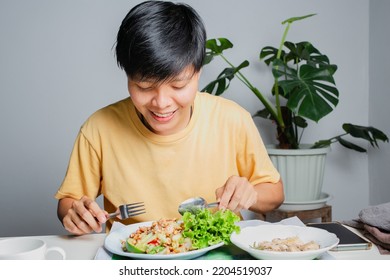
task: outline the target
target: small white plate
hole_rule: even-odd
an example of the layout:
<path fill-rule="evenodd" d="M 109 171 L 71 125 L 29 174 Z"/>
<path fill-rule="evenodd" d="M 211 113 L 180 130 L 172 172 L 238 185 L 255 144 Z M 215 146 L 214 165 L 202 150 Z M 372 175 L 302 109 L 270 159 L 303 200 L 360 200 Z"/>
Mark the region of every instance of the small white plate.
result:
<path fill-rule="evenodd" d="M 330 195 L 326 193 L 321 193 L 320 199 L 311 201 L 306 201 L 290 202 L 286 201 L 278 208 L 279 210 L 288 211 L 305 210 L 309 210 L 318 209 L 324 206 L 329 199 L 331 199 Z"/>
<path fill-rule="evenodd" d="M 234 233 L 231 236 L 231 242 L 254 257 L 254 258 L 268 260 L 308 260 L 317 258 L 334 247 L 340 242 L 336 235 L 327 231 L 322 229 L 303 226 L 277 225 L 260 225 L 258 226 L 248 227 L 242 228 L 240 234 Z M 320 245 L 320 249 L 316 250 L 312 250 L 295 252 L 280 252 L 261 250 L 251 248 L 255 242 L 271 241 L 275 238 L 283 238 L 293 237 L 296 236 L 306 243 L 306 242 L 315 241 Z"/>
<path fill-rule="evenodd" d="M 165 255 L 159 254 L 150 254 L 134 253 L 124 252 L 121 245 L 121 241 L 127 239 L 131 233 L 135 232 L 139 227 L 144 226 L 150 226 L 153 222 L 144 222 L 140 223 L 132 224 L 110 232 L 105 239 L 104 247 L 112 253 L 123 256 L 136 259 L 164 260 L 173 259 L 181 259 L 183 260 L 196 258 L 208 252 L 209 251 L 224 245 L 224 241 L 219 243 L 208 247 L 197 250 L 181 253 Z"/>

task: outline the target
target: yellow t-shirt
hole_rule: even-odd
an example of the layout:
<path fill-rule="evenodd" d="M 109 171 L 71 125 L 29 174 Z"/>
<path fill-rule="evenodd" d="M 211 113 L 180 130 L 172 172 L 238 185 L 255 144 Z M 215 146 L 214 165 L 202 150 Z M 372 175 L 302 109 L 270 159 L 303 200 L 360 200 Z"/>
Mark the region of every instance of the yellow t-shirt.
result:
<path fill-rule="evenodd" d="M 127 98 L 97 111 L 83 124 L 74 146 L 65 178 L 55 197 L 59 199 L 66 197 L 78 199 L 85 195 L 93 199 L 102 194 L 104 198 L 104 209 L 113 213 L 119 204 L 145 201 L 146 213 L 126 220 L 127 223 L 156 220 L 160 218 L 168 218 L 179 217 L 178 208 L 179 203 L 190 197 L 201 196 L 210 202 L 215 201 L 215 189 L 221 187 L 231 175 L 245 176 L 253 184 L 264 182 L 278 183 L 280 176 L 269 158 L 261 138 L 250 114 L 232 101 L 205 93 L 197 93 L 194 104 L 193 114 L 188 126 L 177 134 L 166 136 L 157 135 L 146 128 L 138 117 L 131 98 Z M 112 224 L 108 223 L 108 229 Z"/>

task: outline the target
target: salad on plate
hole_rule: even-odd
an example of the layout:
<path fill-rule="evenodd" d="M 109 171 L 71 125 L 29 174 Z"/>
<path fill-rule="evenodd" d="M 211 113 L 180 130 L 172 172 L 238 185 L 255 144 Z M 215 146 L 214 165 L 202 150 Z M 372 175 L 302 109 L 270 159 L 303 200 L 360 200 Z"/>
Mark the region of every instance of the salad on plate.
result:
<path fill-rule="evenodd" d="M 213 213 L 208 209 L 204 209 L 194 214 L 186 212 L 181 219 L 162 219 L 152 222 L 150 226 L 142 226 L 130 234 L 127 239 L 121 241 L 121 247 L 124 252 L 144 254 L 159 254 L 164 255 L 182 253 L 188 252 L 208 247 L 222 242 L 225 244 L 230 244 L 230 235 L 234 232 L 239 234 L 240 228 L 236 224 L 240 219 L 236 214 L 229 210 L 219 210 Z"/>

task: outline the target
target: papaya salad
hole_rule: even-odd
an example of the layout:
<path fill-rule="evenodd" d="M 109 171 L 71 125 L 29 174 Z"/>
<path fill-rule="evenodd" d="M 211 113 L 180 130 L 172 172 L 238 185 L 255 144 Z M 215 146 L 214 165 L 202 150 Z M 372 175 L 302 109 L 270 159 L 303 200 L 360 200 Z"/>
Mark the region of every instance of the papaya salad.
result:
<path fill-rule="evenodd" d="M 151 254 L 171 254 L 182 253 L 204 248 L 216 244 L 223 242 L 226 244 L 230 244 L 230 235 L 234 232 L 239 233 L 240 229 L 235 223 L 241 219 L 230 210 L 219 210 L 213 213 L 209 209 L 204 209 L 194 214 L 186 212 L 181 219 L 162 219 L 155 221 L 149 226 L 143 226 L 138 228 L 135 232 L 131 233 L 127 239 L 121 241 L 124 252 Z"/>

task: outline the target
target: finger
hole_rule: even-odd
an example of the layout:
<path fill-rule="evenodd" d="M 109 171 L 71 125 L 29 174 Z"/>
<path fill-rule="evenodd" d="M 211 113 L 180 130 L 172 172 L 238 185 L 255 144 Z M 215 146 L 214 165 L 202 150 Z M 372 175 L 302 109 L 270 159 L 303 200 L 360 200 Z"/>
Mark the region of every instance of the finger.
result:
<path fill-rule="evenodd" d="M 77 227 L 71 220 L 69 217 L 65 216 L 63 220 L 63 225 L 66 230 L 71 233 L 77 235 L 81 235 L 85 233 Z"/>
<path fill-rule="evenodd" d="M 79 230 L 80 230 L 84 233 L 91 233 L 93 230 L 91 226 L 85 221 L 76 213 L 73 213 L 75 214 L 71 216 L 72 221 Z"/>
<path fill-rule="evenodd" d="M 74 203 L 73 208 L 82 221 L 84 221 L 88 226 L 92 228 L 92 230 L 96 232 L 100 232 L 102 229 L 101 224 L 97 221 L 95 216 L 94 214 L 89 208 L 93 203 L 97 203 L 87 198 L 83 198 L 79 201 L 82 203 Z M 78 220 L 75 218 L 74 218 L 74 219 Z"/>
<path fill-rule="evenodd" d="M 240 210 L 244 209 L 248 209 L 257 202 L 257 193 L 254 188 L 253 185 L 248 182 L 247 181 L 244 187 L 244 190 L 242 194 L 242 198 L 240 204 Z"/>
<path fill-rule="evenodd" d="M 247 209 L 252 205 L 253 201 L 252 193 L 256 193 L 255 192 L 252 186 L 247 179 L 243 177 L 239 177 L 235 176 L 236 177 L 232 177 L 229 181 L 229 183 L 234 191 L 228 205 L 228 209 L 233 210 L 231 211 L 237 212 L 241 211 L 243 209 Z"/>
<path fill-rule="evenodd" d="M 219 208 L 222 209 L 227 209 L 229 205 L 231 199 L 234 193 L 235 189 L 235 185 L 234 181 L 235 181 L 234 177 L 230 177 L 226 182 L 223 188 L 223 191 L 221 197 L 220 195 Z"/>
<path fill-rule="evenodd" d="M 89 227 L 86 223 L 82 221 L 76 212 L 72 209 L 70 209 L 67 215 L 64 217 L 63 222 L 64 228 L 68 231 L 74 234 L 79 235 L 80 235 L 92 232 L 92 228 Z"/>
<path fill-rule="evenodd" d="M 105 223 L 107 219 L 106 216 L 106 212 L 100 208 L 98 204 L 93 200 L 89 199 L 86 199 L 84 202 L 85 207 L 89 210 L 94 217 L 101 223 Z"/>
<path fill-rule="evenodd" d="M 243 201 L 245 202 L 243 206 L 243 209 L 248 209 L 257 202 L 257 193 L 254 189 L 253 186 L 250 186 L 250 192 L 249 190 L 247 194 L 246 192 L 246 197 Z"/>
<path fill-rule="evenodd" d="M 228 206 L 231 207 L 233 212 L 238 212 L 244 209 L 248 209 L 250 207 L 247 205 L 251 205 L 251 201 L 250 196 L 248 196 L 246 192 L 240 192 L 236 191 L 236 194 L 240 194 L 240 196 L 235 195 L 231 201 L 231 205 Z"/>
<path fill-rule="evenodd" d="M 230 199 L 229 203 L 227 207 L 229 209 L 233 211 L 233 212 L 237 212 L 241 210 L 242 208 L 241 204 L 242 198 L 242 194 L 239 187 L 236 184 L 234 187 L 234 192 L 231 198 Z"/>
<path fill-rule="evenodd" d="M 223 186 L 219 188 L 218 187 L 215 191 L 216 199 L 217 202 L 220 202 L 222 194 L 223 194 L 224 186 Z"/>

